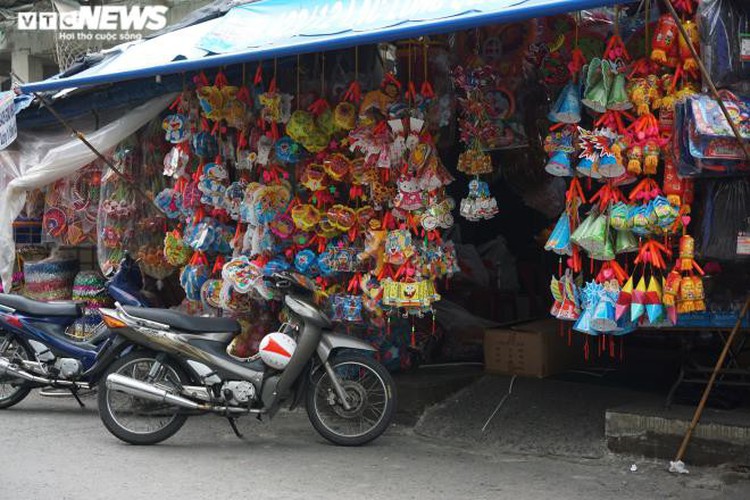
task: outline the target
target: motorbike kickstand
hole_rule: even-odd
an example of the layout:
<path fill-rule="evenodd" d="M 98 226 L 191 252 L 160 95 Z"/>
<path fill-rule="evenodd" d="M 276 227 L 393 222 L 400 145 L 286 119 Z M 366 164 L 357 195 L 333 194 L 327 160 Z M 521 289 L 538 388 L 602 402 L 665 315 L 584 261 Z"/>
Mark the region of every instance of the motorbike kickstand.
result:
<path fill-rule="evenodd" d="M 77 388 L 71 387 L 70 390 L 71 393 L 81 408 L 86 408 L 85 404 L 83 402 L 80 398 L 77 393 Z"/>
<path fill-rule="evenodd" d="M 244 438 L 243 434 L 239 431 L 236 425 L 236 418 L 231 417 L 227 417 L 227 419 L 230 425 L 236 436 L 240 439 L 244 439 Z"/>

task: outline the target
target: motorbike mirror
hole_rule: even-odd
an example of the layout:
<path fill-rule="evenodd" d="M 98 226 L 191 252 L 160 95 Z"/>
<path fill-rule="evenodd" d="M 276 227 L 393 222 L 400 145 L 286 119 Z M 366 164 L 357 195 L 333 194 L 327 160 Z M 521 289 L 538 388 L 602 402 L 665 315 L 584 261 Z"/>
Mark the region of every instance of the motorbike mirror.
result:
<path fill-rule="evenodd" d="M 275 285 L 278 288 L 288 288 L 291 286 L 291 282 L 290 281 L 285 279 L 280 279 L 282 280 L 278 280 Z"/>

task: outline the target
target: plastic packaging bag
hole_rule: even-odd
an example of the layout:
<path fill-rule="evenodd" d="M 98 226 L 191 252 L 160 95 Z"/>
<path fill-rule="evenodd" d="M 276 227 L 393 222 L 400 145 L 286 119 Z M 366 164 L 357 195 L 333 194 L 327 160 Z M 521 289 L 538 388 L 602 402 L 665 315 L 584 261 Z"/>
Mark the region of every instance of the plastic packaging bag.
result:
<path fill-rule="evenodd" d="M 750 4 L 745 0 L 703 0 L 700 4 L 698 10 L 698 23 L 700 27 L 701 41 L 701 52 L 704 64 L 717 87 L 731 87 L 735 90 L 749 90 L 750 66 Z"/>
<path fill-rule="evenodd" d="M 98 234 L 97 255 L 100 269 L 106 275 L 114 270 L 127 251 L 134 250 L 135 222 L 140 219 L 140 211 L 135 192 L 130 184 L 122 179 L 113 171 L 107 168 L 102 178 L 101 196 L 97 221 Z M 120 144 L 116 149 L 112 159 L 115 166 L 121 172 L 126 175 L 135 176 L 138 156 L 132 137 Z"/>
<path fill-rule="evenodd" d="M 101 166 L 99 162 L 94 162 L 84 167 L 70 176 L 59 180 L 48 187 L 45 199 L 45 209 L 43 217 L 43 241 L 75 246 L 92 245 L 96 243 L 97 212 L 100 195 L 101 171 Z"/>
<path fill-rule="evenodd" d="M 172 274 L 175 270 L 166 258 L 164 250 L 164 237 L 167 227 L 167 218 L 153 207 L 150 202 L 141 196 L 137 196 L 136 201 L 138 212 L 142 214 L 135 223 L 135 245 L 140 267 L 144 274 L 158 280 L 162 280 Z M 166 150 L 161 127 L 161 121 L 157 118 L 148 123 L 136 137 L 137 146 L 140 150 L 138 157 L 137 174 L 134 178 L 142 192 L 153 198 L 166 188 L 166 180 L 162 173 L 161 163 Z"/>

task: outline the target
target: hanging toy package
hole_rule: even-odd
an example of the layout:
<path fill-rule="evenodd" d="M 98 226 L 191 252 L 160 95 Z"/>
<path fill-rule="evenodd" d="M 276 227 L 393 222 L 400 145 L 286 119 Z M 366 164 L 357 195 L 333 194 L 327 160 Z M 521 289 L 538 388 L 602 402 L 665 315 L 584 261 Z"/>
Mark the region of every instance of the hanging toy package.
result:
<path fill-rule="evenodd" d="M 126 251 L 132 251 L 137 252 L 135 237 L 136 227 L 136 221 L 140 219 L 141 213 L 136 193 L 130 183 L 111 170 L 107 168 L 102 177 L 101 195 L 97 220 L 97 255 L 100 270 L 106 275 L 116 270 Z M 137 171 L 137 166 L 140 156 L 134 144 L 129 141 L 125 141 L 118 146 L 112 157 L 113 164 L 124 175 L 133 177 Z"/>
<path fill-rule="evenodd" d="M 77 171 L 69 177 L 59 180 L 48 187 L 45 199 L 45 209 L 43 217 L 43 240 L 70 246 L 81 246 L 96 244 L 97 213 L 100 195 L 100 190 L 102 175 L 102 170 L 99 162 L 94 162 Z"/>
<path fill-rule="evenodd" d="M 165 239 L 164 234 L 168 226 L 167 215 L 162 214 L 143 197 L 138 197 L 137 200 L 140 217 L 136 220 L 134 245 L 140 268 L 143 274 L 157 280 L 157 285 L 160 289 L 162 280 L 172 274 L 175 270 L 166 257 L 164 246 Z M 167 177 L 163 175 L 160 168 L 161 158 L 165 156 L 167 149 L 162 140 L 159 119 L 154 119 L 138 135 L 140 150 L 140 163 L 137 167 L 138 174 L 133 181 L 137 183 L 139 189 L 149 197 L 154 197 L 168 189 L 165 182 Z"/>

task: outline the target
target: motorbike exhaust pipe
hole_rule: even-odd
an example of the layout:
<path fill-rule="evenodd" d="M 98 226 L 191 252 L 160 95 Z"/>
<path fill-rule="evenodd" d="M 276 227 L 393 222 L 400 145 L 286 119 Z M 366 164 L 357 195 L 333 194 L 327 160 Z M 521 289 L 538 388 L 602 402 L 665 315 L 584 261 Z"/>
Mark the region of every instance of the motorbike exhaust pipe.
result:
<path fill-rule="evenodd" d="M 36 383 L 47 384 L 51 384 L 52 380 L 44 377 L 40 377 L 26 371 L 13 364 L 6 358 L 0 356 L 0 376 L 7 375 Z"/>
<path fill-rule="evenodd" d="M 129 377 L 117 374 L 110 374 L 106 380 L 106 385 L 108 389 L 119 391 L 144 399 L 160 402 L 165 402 L 177 406 L 193 410 L 211 410 L 208 406 L 201 404 L 159 388 L 151 384 Z"/>
<path fill-rule="evenodd" d="M 108 389 L 123 392 L 144 399 L 160 402 L 164 402 L 188 409 L 221 413 L 248 413 L 251 411 L 246 408 L 231 406 L 221 406 L 199 403 L 157 387 L 151 384 L 130 377 L 117 374 L 110 374 L 106 380 L 106 385 Z"/>

